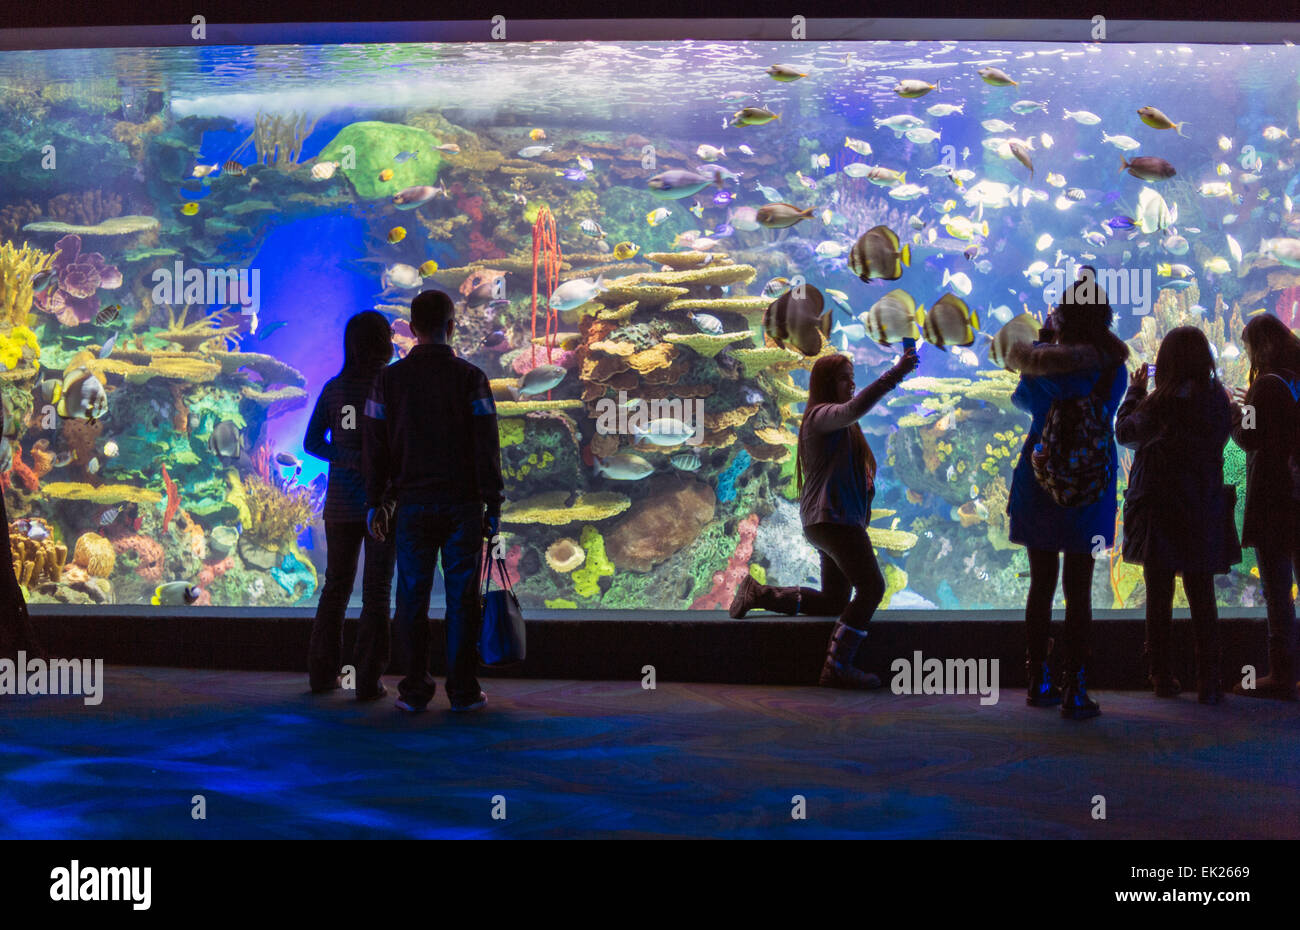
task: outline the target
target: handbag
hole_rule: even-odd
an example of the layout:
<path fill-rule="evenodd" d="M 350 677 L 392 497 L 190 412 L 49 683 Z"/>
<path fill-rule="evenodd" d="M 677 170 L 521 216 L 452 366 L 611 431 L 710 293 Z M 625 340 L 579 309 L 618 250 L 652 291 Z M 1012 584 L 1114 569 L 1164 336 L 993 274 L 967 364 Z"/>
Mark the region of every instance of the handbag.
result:
<path fill-rule="evenodd" d="M 518 600 L 509 581 L 504 560 L 491 558 L 491 546 L 485 548 L 483 582 L 481 597 L 482 625 L 479 640 L 480 665 L 491 667 L 507 666 L 523 662 L 526 656 L 526 628 Z M 499 570 L 501 588 L 490 591 L 493 562 Z"/>

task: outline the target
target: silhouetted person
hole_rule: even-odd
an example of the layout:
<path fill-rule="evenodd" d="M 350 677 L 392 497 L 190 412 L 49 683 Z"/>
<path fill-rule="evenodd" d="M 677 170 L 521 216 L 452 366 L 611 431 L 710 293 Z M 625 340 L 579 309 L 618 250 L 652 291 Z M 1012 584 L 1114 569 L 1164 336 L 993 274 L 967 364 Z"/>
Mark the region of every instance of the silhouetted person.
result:
<path fill-rule="evenodd" d="M 362 587 L 362 609 L 353 653 L 356 672 L 356 698 L 362 701 L 375 700 L 387 693 L 380 679 L 390 657 L 389 609 L 395 550 L 390 534 L 382 540 L 367 536 L 367 499 L 362 457 L 362 419 L 372 383 L 393 356 L 392 331 L 386 318 L 374 310 L 353 315 L 344 329 L 344 362 L 340 373 L 325 384 L 311 416 L 304 441 L 304 450 L 330 463 L 327 495 L 323 513 L 327 547 L 327 566 L 311 637 L 308 660 L 311 691 L 318 693 L 339 688 L 344 614 L 354 586 L 358 558 L 364 540 L 365 552 Z"/>
<path fill-rule="evenodd" d="M 1110 482 L 1095 502 L 1078 508 L 1061 506 L 1038 481 L 1031 458 L 1041 441 L 1046 418 L 1054 400 L 1080 398 L 1097 390 L 1103 403 L 1105 422 L 1111 425 L 1125 390 L 1128 347 L 1109 330 L 1113 311 L 1099 287 L 1093 297 L 1076 283 L 1067 297 L 1054 311 L 1034 346 L 1014 345 L 1008 353 L 1007 366 L 1021 375 L 1012 403 L 1032 416 L 1032 422 L 1012 478 L 1008 502 L 1009 540 L 1027 547 L 1031 579 L 1026 604 L 1028 703 L 1033 706 L 1061 706 L 1062 715 L 1076 720 L 1099 715 L 1100 707 L 1086 692 L 1086 670 L 1090 655 L 1089 633 L 1094 552 L 1113 546 L 1117 505 L 1118 451 L 1112 433 L 1104 451 L 1111 463 Z M 1064 653 L 1059 662 L 1065 692 L 1056 684 L 1049 660 L 1050 626 L 1062 552 L 1064 556 L 1064 595 L 1066 607 Z"/>
<path fill-rule="evenodd" d="M 447 695 L 453 711 L 477 710 L 487 703 L 476 676 L 481 622 L 479 597 L 482 539 L 494 537 L 504 496 L 495 406 L 488 380 L 480 369 L 454 355 L 449 344 L 454 327 L 454 306 L 448 294 L 433 290 L 420 293 L 411 304 L 411 330 L 418 341 L 405 358 L 386 368 L 375 381 L 366 407 L 364 457 L 369 505 L 377 508 L 390 479 L 398 501 L 395 516 L 398 576 L 396 623 L 407 673 L 399 685 L 398 708 L 412 712 L 424 711 L 437 690 L 429 668 L 429 605 L 435 565 L 440 553 L 446 594 Z"/>
<path fill-rule="evenodd" d="M 0 569 L 0 657 L 16 658 L 17 651 L 25 651 L 34 656 L 40 652 L 35 633 L 20 586 L 13 570 L 11 559 L 6 558 L 4 568 Z M 9 523 L 3 495 L 0 493 L 0 524 L 7 528 Z M 0 402 L 0 435 L 4 434 L 5 420 L 4 405 Z M 17 674 L 25 674 L 25 670 L 20 669 Z"/>
<path fill-rule="evenodd" d="M 1300 477 L 1297 472 L 1297 398 L 1300 394 L 1300 340 L 1275 316 L 1263 314 L 1248 321 L 1241 336 L 1250 365 L 1248 390 L 1241 399 L 1248 410 L 1234 408 L 1233 440 L 1247 453 L 1246 499 L 1241 545 L 1254 547 L 1268 616 L 1268 675 L 1258 678 L 1253 689 L 1238 683 L 1233 690 L 1240 695 L 1296 700 L 1296 617 L 1292 586 L 1300 574 Z"/>
<path fill-rule="evenodd" d="M 789 614 L 838 615 L 818 684 L 829 687 L 877 688 L 881 679 L 855 667 L 852 660 L 866 637 L 868 623 L 887 589 L 866 530 L 875 489 L 876 461 L 857 422 L 920 363 L 914 350 L 908 350 L 894 367 L 855 395 L 852 360 L 842 355 L 825 356 L 815 363 L 810 374 L 809 395 L 800 429 L 796 470 L 805 538 L 820 553 L 822 589 L 765 586 L 746 576 L 737 590 L 729 614 L 741 618 L 747 610 L 761 608 Z"/>
<path fill-rule="evenodd" d="M 1141 363 L 1131 376 L 1127 395 L 1117 414 L 1116 433 L 1118 442 L 1135 450 L 1124 501 L 1123 561 L 1143 566 L 1146 589 L 1146 650 L 1149 662 L 1149 681 L 1157 696 L 1170 697 L 1180 694 L 1181 686 L 1171 669 L 1172 610 L 1176 575 L 1181 574 L 1194 628 L 1199 702 L 1216 705 L 1222 698 L 1220 651 L 1213 575 L 1225 573 L 1241 558 L 1230 499 L 1223 486 L 1223 453 L 1232 425 L 1232 404 L 1216 373 L 1209 342 L 1198 328 L 1187 326 L 1174 329 L 1161 341 L 1156 360 L 1156 388 L 1148 394 L 1148 366 Z"/>

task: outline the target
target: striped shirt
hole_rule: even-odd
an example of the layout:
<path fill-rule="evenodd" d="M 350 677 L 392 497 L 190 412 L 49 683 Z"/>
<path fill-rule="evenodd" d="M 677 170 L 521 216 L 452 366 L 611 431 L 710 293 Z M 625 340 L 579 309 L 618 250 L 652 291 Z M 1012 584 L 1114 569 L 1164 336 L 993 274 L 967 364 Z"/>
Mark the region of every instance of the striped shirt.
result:
<path fill-rule="evenodd" d="M 311 416 L 304 441 L 304 449 L 311 454 L 330 463 L 327 494 L 323 514 L 324 520 L 338 522 L 360 522 L 365 520 L 367 511 L 366 483 L 362 470 L 362 420 L 372 377 L 345 373 L 331 379 L 324 385 Z"/>

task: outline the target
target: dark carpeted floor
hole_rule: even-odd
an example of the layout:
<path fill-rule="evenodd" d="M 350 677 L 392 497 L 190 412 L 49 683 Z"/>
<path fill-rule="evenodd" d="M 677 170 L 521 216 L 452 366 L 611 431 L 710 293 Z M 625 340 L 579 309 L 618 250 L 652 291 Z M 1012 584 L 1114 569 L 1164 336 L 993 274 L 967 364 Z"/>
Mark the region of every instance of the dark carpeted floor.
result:
<path fill-rule="evenodd" d="M 297 674 L 108 668 L 104 702 L 92 708 L 72 697 L 4 697 L 0 729 L 0 838 L 91 838 L 815 837 L 826 838 L 1294 838 L 1300 835 L 1300 705 L 1231 697 L 1221 708 L 1201 707 L 1189 696 L 1163 701 L 1144 694 L 1101 692 L 1102 718 L 1080 723 L 1063 721 L 1056 711 L 1027 708 L 1020 692 L 1004 692 L 998 705 L 981 707 L 976 696 L 923 697 L 833 692 L 812 688 L 661 683 L 651 692 L 634 682 L 485 680 L 491 704 L 477 715 L 451 715 L 440 693 L 430 713 L 411 717 L 382 702 L 360 706 L 341 693 L 311 697 Z M 794 795 L 806 798 L 807 820 L 791 819 Z M 206 821 L 190 817 L 194 795 L 206 798 Z M 505 798 L 505 820 L 492 818 L 496 795 Z M 1104 797 L 1106 819 L 1093 819 L 1097 796 Z"/>

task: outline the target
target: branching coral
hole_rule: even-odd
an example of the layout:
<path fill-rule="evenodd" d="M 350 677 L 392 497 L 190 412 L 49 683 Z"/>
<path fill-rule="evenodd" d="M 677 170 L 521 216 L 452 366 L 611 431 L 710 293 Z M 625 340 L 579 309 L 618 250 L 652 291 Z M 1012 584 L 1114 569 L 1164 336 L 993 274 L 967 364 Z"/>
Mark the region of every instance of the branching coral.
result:
<path fill-rule="evenodd" d="M 310 136 L 319 118 L 310 118 L 305 114 L 291 112 L 286 115 L 265 113 L 260 111 L 254 116 L 254 132 L 237 151 L 242 151 L 251 141 L 254 146 L 258 162 L 262 164 L 291 167 L 297 164 L 306 138 Z"/>
<path fill-rule="evenodd" d="M 25 245 L 19 249 L 11 242 L 0 243 L 0 325 L 19 326 L 24 324 L 33 302 L 32 280 L 35 275 L 52 267 L 54 262 L 54 255 Z"/>
<path fill-rule="evenodd" d="M 185 352 L 195 352 L 217 339 L 223 340 L 240 329 L 238 325 L 222 326 L 219 321 L 220 311 L 209 313 L 192 322 L 185 322 L 192 305 L 186 305 L 178 317 L 168 304 L 167 309 L 169 319 L 166 330 L 157 334 L 158 338 L 178 346 Z"/>
<path fill-rule="evenodd" d="M 314 514 L 309 491 L 303 486 L 286 492 L 258 476 L 250 476 L 243 484 L 243 496 L 249 518 L 244 527 L 245 535 L 271 549 L 277 549 L 294 541 L 301 528 L 313 520 Z"/>

